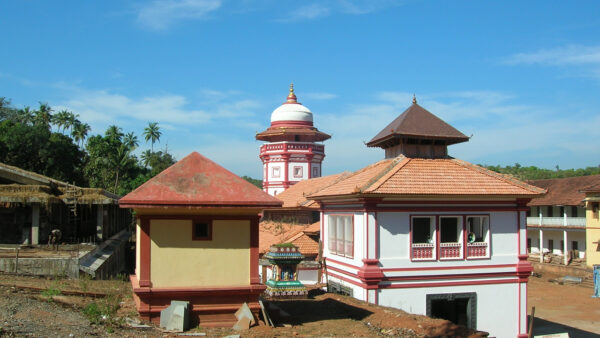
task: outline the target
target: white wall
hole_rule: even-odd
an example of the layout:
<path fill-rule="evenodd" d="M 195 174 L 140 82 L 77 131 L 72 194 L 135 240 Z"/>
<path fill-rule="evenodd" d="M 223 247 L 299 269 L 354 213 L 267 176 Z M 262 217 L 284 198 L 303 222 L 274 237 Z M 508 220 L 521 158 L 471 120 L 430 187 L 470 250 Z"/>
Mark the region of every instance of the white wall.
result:
<path fill-rule="evenodd" d="M 291 181 L 300 181 L 308 178 L 308 173 L 309 163 L 295 162 L 290 161 L 288 165 L 288 180 Z M 302 169 L 302 176 L 298 178 L 294 176 L 294 167 L 301 167 Z"/>
<path fill-rule="evenodd" d="M 508 284 L 453 286 L 436 287 L 424 288 L 413 288 L 379 289 L 379 305 L 398 308 L 410 313 L 417 314 L 426 315 L 426 298 L 427 294 L 461 293 L 474 292 L 477 294 L 477 325 L 476 329 L 489 332 L 490 336 L 505 337 L 515 337 L 518 333 L 519 284 L 515 283 L 506 283 Z M 525 320 L 526 316 L 521 313 L 521 321 Z"/>
<path fill-rule="evenodd" d="M 268 181 L 272 182 L 279 181 L 283 181 L 284 179 L 285 174 L 284 167 L 284 162 L 268 162 L 267 167 L 267 175 Z M 276 168 L 275 167 L 279 168 L 279 177 L 273 177 L 273 168 Z"/>
<path fill-rule="evenodd" d="M 410 216 L 417 213 L 401 212 L 377 212 L 377 218 L 380 240 L 379 250 L 380 262 L 384 268 L 409 267 L 439 267 L 457 265 L 456 261 L 428 261 L 410 262 Z M 513 264 L 518 261 L 517 252 L 518 245 L 517 240 L 517 224 L 516 211 L 506 212 L 478 213 L 470 212 L 450 212 L 418 213 L 418 215 L 473 215 L 490 214 L 490 237 L 491 255 L 490 259 L 468 260 L 461 259 L 459 264 L 470 264 L 474 265 L 483 264 Z"/>

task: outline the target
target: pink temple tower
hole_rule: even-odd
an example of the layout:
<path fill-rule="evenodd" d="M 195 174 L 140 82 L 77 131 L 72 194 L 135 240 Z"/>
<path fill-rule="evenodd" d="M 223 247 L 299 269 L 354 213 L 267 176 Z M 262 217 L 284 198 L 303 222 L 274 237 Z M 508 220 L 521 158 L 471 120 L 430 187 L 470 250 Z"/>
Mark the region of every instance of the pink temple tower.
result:
<path fill-rule="evenodd" d="M 292 83 L 286 101 L 271 113 L 271 126 L 266 130 L 257 134 L 255 139 L 268 142 L 260 147 L 260 157 L 263 163 L 263 190 L 269 194 L 274 196 L 302 180 L 321 176 L 321 170 L 322 162 L 325 156 L 323 144 L 316 143 L 329 139 L 331 136 L 318 130 L 313 124 L 313 114 L 309 109 L 298 102 L 294 90 Z"/>

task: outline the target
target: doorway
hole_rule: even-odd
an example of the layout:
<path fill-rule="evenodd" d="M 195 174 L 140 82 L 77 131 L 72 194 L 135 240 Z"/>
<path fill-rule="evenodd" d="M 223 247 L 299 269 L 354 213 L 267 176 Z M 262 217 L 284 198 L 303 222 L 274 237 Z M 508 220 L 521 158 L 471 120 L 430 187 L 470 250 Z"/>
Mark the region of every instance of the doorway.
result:
<path fill-rule="evenodd" d="M 434 318 L 439 318 L 448 320 L 456 324 L 465 326 L 472 329 L 476 329 L 476 311 L 477 307 L 476 300 L 476 293 L 454 293 L 452 294 L 431 294 L 426 296 L 427 316 Z"/>

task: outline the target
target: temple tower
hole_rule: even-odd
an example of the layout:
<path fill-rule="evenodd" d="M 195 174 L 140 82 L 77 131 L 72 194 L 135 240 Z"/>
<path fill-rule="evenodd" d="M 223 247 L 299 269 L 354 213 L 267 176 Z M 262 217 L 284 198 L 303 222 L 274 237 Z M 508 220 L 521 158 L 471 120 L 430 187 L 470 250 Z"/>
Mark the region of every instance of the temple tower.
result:
<path fill-rule="evenodd" d="M 260 147 L 260 157 L 263 163 L 263 190 L 269 194 L 275 196 L 299 181 L 321 176 L 321 165 L 325 156 L 323 144 L 316 143 L 329 139 L 331 136 L 318 130 L 313 124 L 313 114 L 309 109 L 298 102 L 294 90 L 292 83 L 286 101 L 271 113 L 271 126 L 266 130 L 257 134 L 255 139 L 268 142 Z"/>

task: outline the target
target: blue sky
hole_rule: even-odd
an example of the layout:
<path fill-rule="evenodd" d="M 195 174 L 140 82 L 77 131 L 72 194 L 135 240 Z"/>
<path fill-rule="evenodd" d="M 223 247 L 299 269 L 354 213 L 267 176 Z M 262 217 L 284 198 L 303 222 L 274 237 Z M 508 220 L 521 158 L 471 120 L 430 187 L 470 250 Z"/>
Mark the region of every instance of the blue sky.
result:
<path fill-rule="evenodd" d="M 45 101 L 58 110 L 68 108 L 92 126 L 92 133 L 103 133 L 108 124 L 116 124 L 139 135 L 150 120 L 158 122 L 164 133 L 157 148 L 167 147 L 178 159 L 196 150 L 238 174 L 261 178 L 261 166 L 254 134 L 267 128 L 271 112 L 285 100 L 290 82 L 294 82 L 298 100 L 313 111 L 316 128 L 333 135 L 325 144 L 324 174 L 357 169 L 383 158 L 383 150 L 366 148 L 365 143 L 409 106 L 414 92 L 419 104 L 473 138 L 469 142 L 448 148 L 451 155 L 474 163 L 534 165 L 547 168 L 576 168 L 600 165 L 600 1 L 377 1 L 328 0 L 314 1 L 254 0 L 58 1 L 1 1 L 0 6 L 0 29 L 3 33 L 0 49 L 0 95 L 11 99 L 14 107 L 35 106 Z"/>

